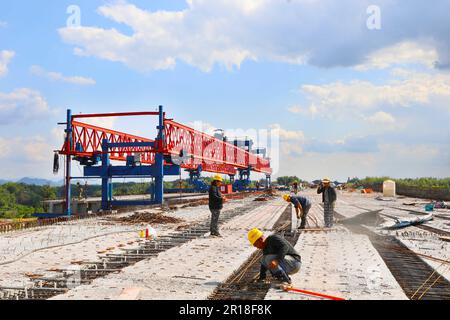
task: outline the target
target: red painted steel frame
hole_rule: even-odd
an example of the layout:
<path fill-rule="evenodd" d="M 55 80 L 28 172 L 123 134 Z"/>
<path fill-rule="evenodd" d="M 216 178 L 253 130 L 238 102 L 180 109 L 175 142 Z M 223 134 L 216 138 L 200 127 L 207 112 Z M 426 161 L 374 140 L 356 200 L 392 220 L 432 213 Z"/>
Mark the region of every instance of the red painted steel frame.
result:
<path fill-rule="evenodd" d="M 102 152 L 102 143 L 104 139 L 108 139 L 110 143 L 148 142 L 153 142 L 153 140 L 140 137 L 116 131 L 103 128 L 88 124 L 72 121 L 72 150 L 68 151 L 68 146 L 65 145 L 61 153 L 68 155 L 84 157 L 91 157 Z M 142 147 L 138 148 L 114 148 L 110 150 L 110 160 L 125 161 L 128 153 L 141 152 L 142 154 L 142 162 L 146 164 L 154 164 L 154 150 Z M 82 146 L 83 152 L 76 151 L 75 147 L 78 143 Z"/>
<path fill-rule="evenodd" d="M 115 117 L 136 116 L 158 116 L 160 112 L 129 112 L 127 113 L 115 113 L 91 114 L 87 114 L 73 115 L 71 119 L 91 118 L 110 117 Z"/>
<path fill-rule="evenodd" d="M 145 147 L 113 148 L 110 152 L 110 160 L 126 161 L 127 155 L 137 152 L 142 152 L 142 163 L 147 164 L 153 164 L 155 160 L 155 152 L 161 152 L 167 155 L 178 156 L 183 149 L 189 157 L 182 167 L 186 169 L 197 169 L 201 164 L 203 171 L 234 175 L 237 169 L 245 169 L 251 167 L 253 171 L 267 174 L 271 174 L 270 161 L 233 145 L 183 125 L 171 120 L 164 119 L 165 142 L 153 149 Z M 153 140 L 79 122 L 73 120 L 79 118 L 112 117 L 130 116 L 159 115 L 159 112 L 138 112 L 134 113 L 122 113 L 79 115 L 72 116 L 72 147 L 69 151 L 69 145 L 64 145 L 61 154 L 84 157 L 90 157 L 101 153 L 103 140 L 108 139 L 110 143 L 155 142 Z M 75 148 L 77 144 L 82 146 L 83 152 L 78 152 Z"/>
<path fill-rule="evenodd" d="M 195 130 L 171 120 L 165 120 L 166 152 L 176 155 L 182 150 L 186 151 L 191 157 L 190 161 L 185 165 L 196 167 L 200 164 L 204 165 L 214 165 L 229 166 L 237 168 L 244 169 L 251 167 L 253 171 L 269 174 L 271 174 L 270 161 L 259 156 L 251 153 L 245 150 L 206 134 Z"/>

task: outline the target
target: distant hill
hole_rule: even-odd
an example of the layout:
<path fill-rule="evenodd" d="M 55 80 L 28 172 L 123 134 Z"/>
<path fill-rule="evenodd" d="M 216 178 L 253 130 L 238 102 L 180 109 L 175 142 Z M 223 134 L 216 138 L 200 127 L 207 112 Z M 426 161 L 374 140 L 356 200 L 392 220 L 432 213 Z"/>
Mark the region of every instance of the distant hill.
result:
<path fill-rule="evenodd" d="M 0 185 L 11 182 L 20 183 L 29 185 L 46 186 L 44 185 L 56 186 L 60 186 L 64 184 L 62 180 L 58 181 L 54 181 L 45 179 L 25 177 L 19 180 L 8 180 L 0 179 Z"/>
<path fill-rule="evenodd" d="M 48 185 L 52 183 L 51 181 L 45 179 L 33 178 L 25 177 L 16 182 L 19 183 L 31 185 L 37 185 L 39 186 Z"/>

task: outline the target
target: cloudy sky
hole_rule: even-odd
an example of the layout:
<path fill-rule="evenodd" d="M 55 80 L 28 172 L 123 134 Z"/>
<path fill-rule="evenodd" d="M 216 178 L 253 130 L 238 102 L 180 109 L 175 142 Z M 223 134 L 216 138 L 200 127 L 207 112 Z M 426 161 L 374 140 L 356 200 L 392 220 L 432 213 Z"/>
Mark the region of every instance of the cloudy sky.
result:
<path fill-rule="evenodd" d="M 395 177 L 450 176 L 450 0 L 428 2 L 417 0 L 174 0 L 82 1 L 17 0 L 0 2 L 0 179 L 28 176 L 58 179 L 52 175 L 52 152 L 62 145 L 62 134 L 56 123 L 64 120 L 65 110 L 70 107 L 77 113 L 154 110 L 157 105 L 163 104 L 170 116 L 183 123 L 203 122 L 204 126 L 234 130 L 279 128 L 281 142 L 277 175 L 295 174 L 306 179 L 328 176 L 341 180 L 351 176 L 374 176 L 389 175 Z M 97 123 L 108 127 L 153 138 L 155 122 L 150 119 L 108 119 Z"/>

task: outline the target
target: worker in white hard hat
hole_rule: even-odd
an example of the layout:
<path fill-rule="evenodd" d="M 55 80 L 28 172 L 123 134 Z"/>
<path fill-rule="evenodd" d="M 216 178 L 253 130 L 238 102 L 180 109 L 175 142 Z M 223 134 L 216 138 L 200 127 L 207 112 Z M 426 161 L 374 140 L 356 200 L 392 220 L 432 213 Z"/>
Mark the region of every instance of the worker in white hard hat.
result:
<path fill-rule="evenodd" d="M 265 238 L 262 231 L 258 229 L 253 229 L 248 234 L 248 240 L 253 246 L 263 251 L 263 257 L 261 261 L 260 275 L 258 281 L 265 281 L 267 270 L 269 270 L 274 278 L 286 284 L 290 285 L 292 282 L 289 276 L 293 274 L 298 273 L 301 267 L 301 257 L 291 244 L 285 239 L 279 235 L 271 235 Z"/>
<path fill-rule="evenodd" d="M 318 188 L 317 193 L 322 195 L 322 199 L 324 206 L 324 214 L 325 228 L 329 228 L 333 227 L 334 218 L 334 214 L 335 204 L 337 199 L 337 195 L 335 189 L 331 184 L 331 180 L 328 178 L 324 178 Z"/>
<path fill-rule="evenodd" d="M 213 179 L 212 183 L 209 190 L 209 206 L 211 213 L 211 224 L 210 228 L 211 236 L 216 237 L 221 237 L 218 224 L 221 211 L 223 208 L 223 203 L 227 201 L 222 195 L 220 191 L 221 186 L 223 181 L 223 179 L 220 175 L 216 175 Z"/>

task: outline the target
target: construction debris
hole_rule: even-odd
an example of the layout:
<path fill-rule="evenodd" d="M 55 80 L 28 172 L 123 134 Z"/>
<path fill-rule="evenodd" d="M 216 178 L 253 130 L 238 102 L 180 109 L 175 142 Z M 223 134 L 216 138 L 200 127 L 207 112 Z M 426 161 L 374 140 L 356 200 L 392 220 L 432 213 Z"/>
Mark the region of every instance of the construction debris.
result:
<path fill-rule="evenodd" d="M 404 228 L 410 226 L 414 226 L 422 224 L 429 221 L 433 220 L 433 214 L 431 214 L 421 218 L 421 217 L 412 218 L 406 219 L 408 218 L 395 218 L 394 221 L 389 223 L 382 226 L 383 229 L 390 230 L 399 229 Z"/>
<path fill-rule="evenodd" d="M 208 200 L 201 200 L 197 201 L 184 205 L 181 207 L 182 209 L 192 207 L 197 207 L 199 206 L 208 204 Z"/>
<path fill-rule="evenodd" d="M 31 279 L 37 279 L 43 277 L 43 275 L 39 274 L 29 273 L 25 273 L 25 277 L 26 276 Z"/>
<path fill-rule="evenodd" d="M 136 212 L 134 215 L 126 217 L 118 218 L 114 219 L 114 221 L 130 224 L 138 224 L 142 223 L 151 224 L 175 224 L 184 222 L 184 220 L 178 218 L 166 216 L 161 213 L 149 212 Z"/>

